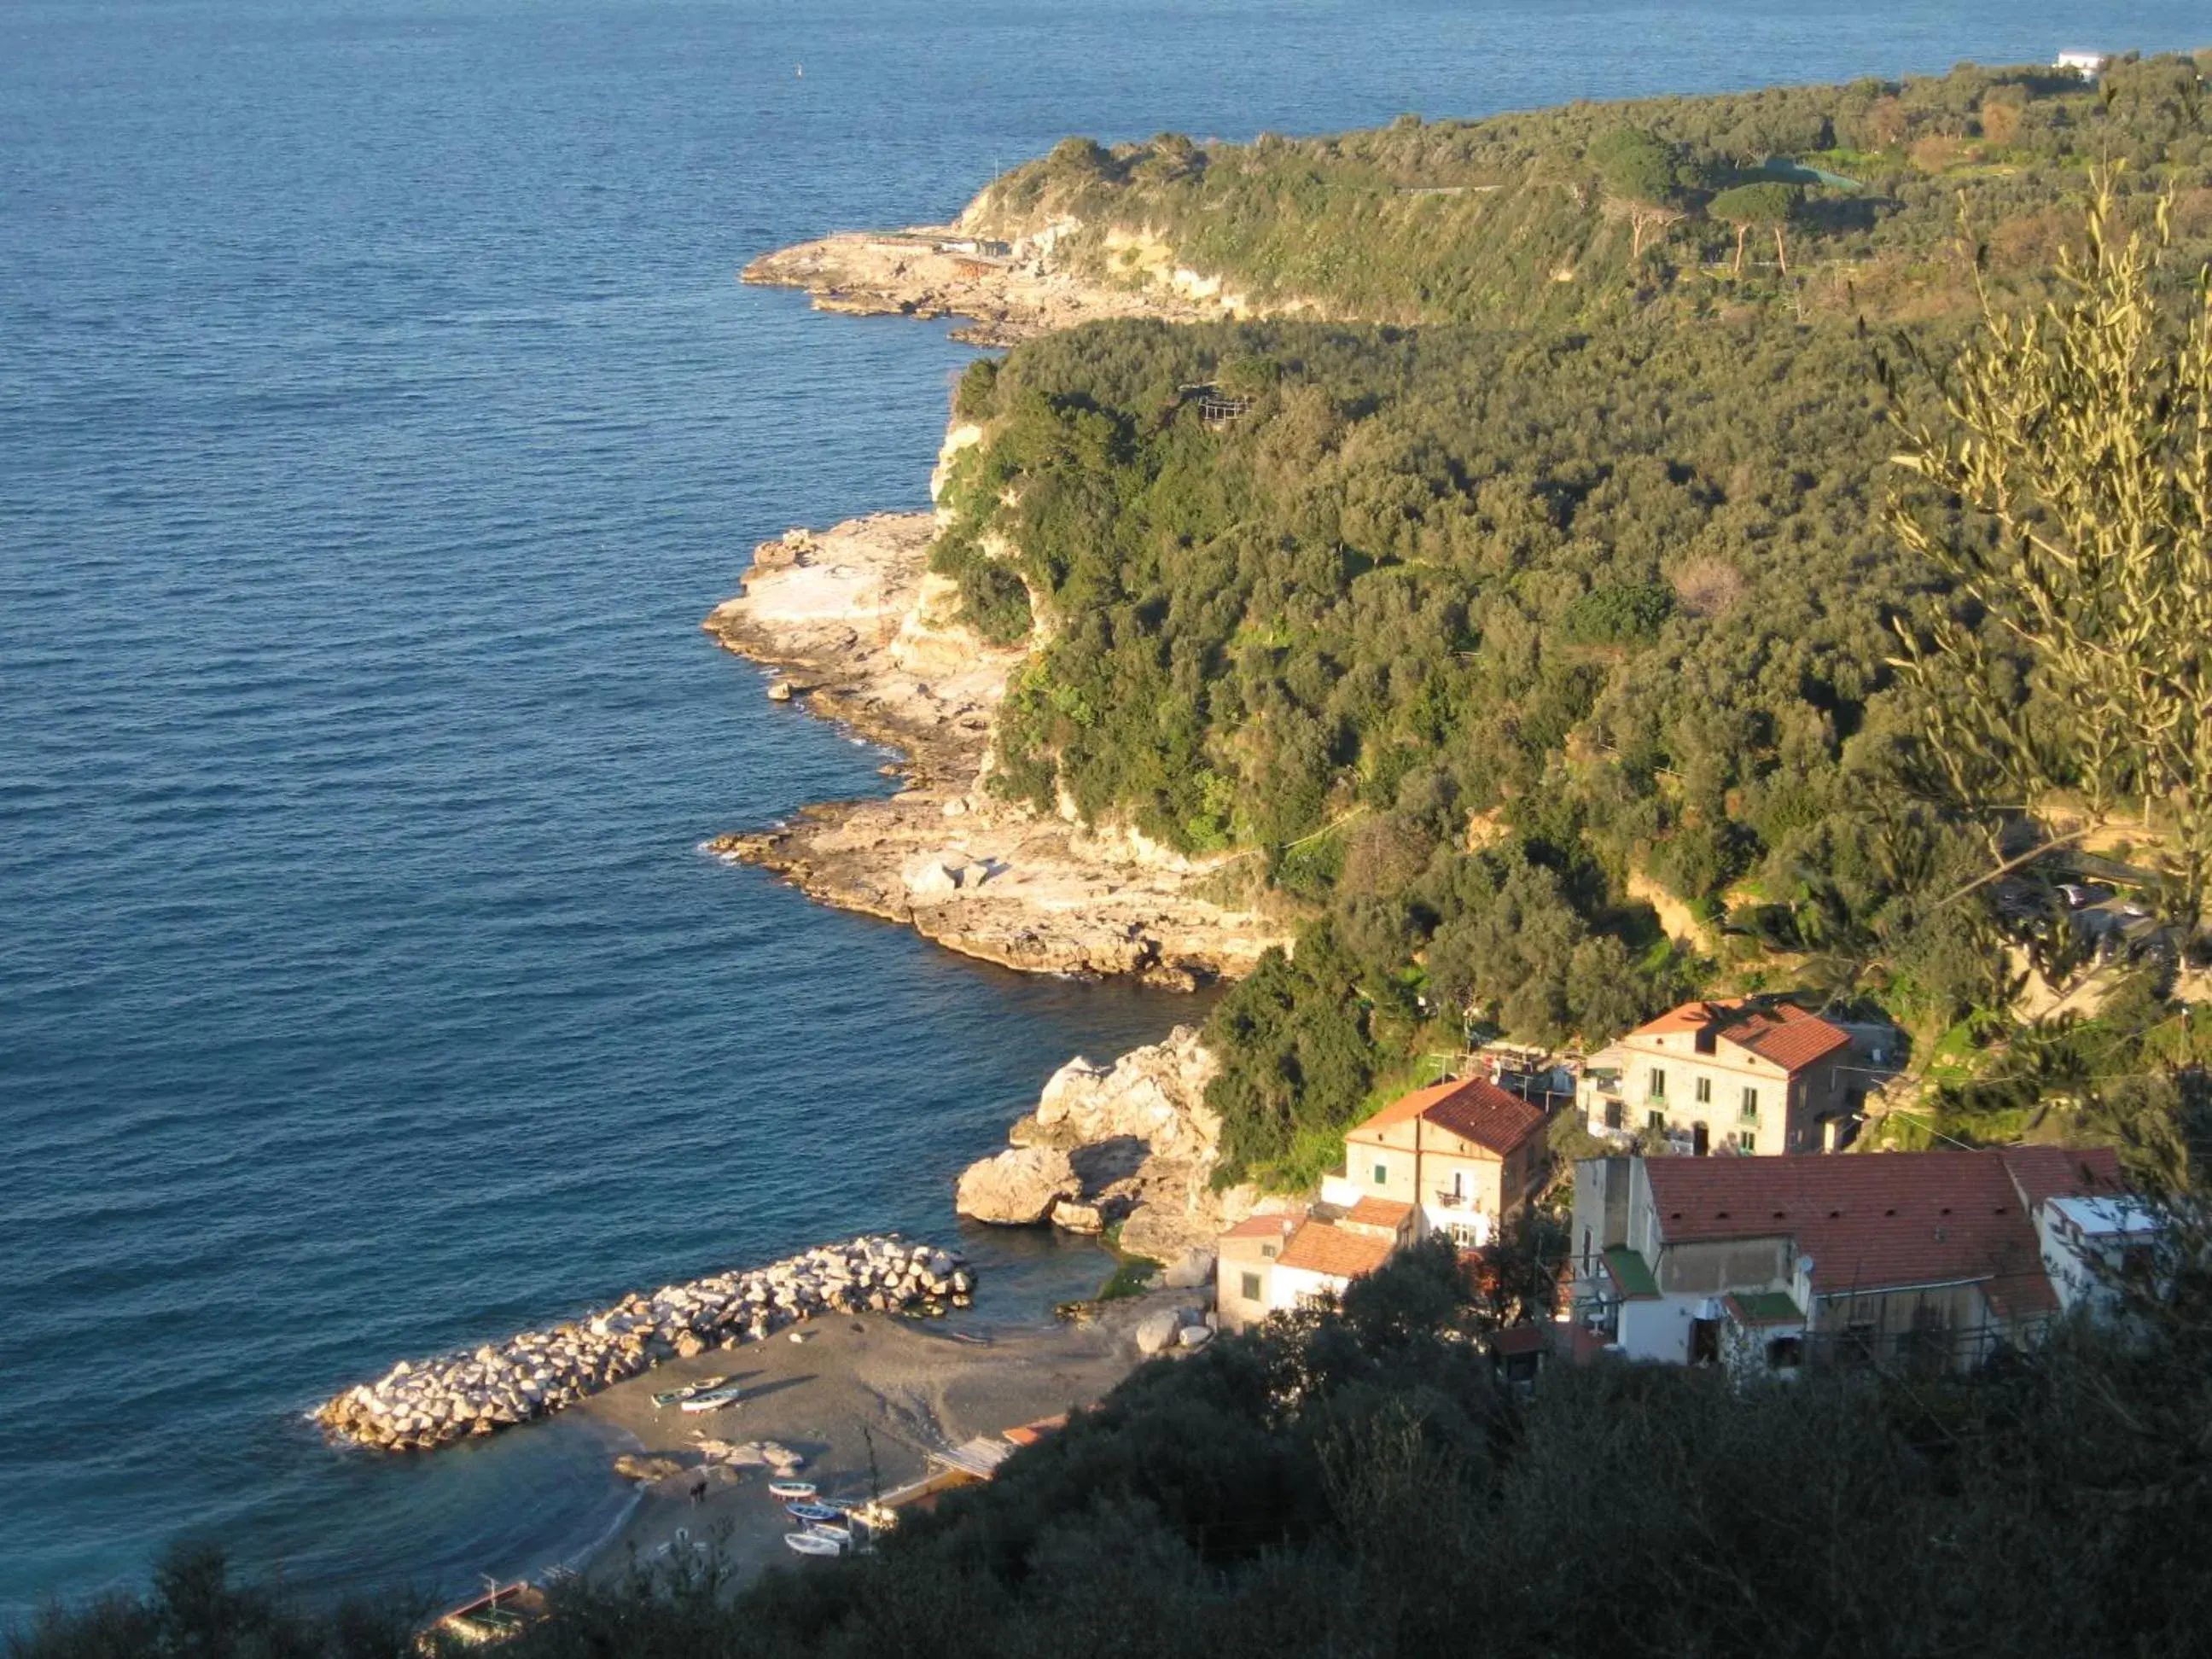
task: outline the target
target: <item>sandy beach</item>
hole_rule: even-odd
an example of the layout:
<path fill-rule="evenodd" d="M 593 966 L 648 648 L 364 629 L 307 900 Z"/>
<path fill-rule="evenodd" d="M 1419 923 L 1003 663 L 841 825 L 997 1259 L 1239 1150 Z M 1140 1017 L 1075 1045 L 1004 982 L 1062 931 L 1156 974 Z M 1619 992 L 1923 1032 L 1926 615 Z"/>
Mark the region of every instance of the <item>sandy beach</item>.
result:
<path fill-rule="evenodd" d="M 805 1455 L 804 1475 L 829 1497 L 864 1498 L 870 1494 L 869 1438 L 885 1492 L 927 1474 L 927 1453 L 1097 1401 L 1139 1362 L 1132 1327 L 1155 1309 L 1203 1302 L 1203 1291 L 1163 1291 L 1103 1305 L 1091 1322 L 994 1328 L 963 1318 L 925 1322 L 884 1316 L 818 1317 L 768 1340 L 673 1362 L 610 1389 L 575 1408 L 618 1428 L 639 1443 L 640 1454 L 704 1467 L 699 1440 L 778 1442 Z M 780 1542 L 793 1524 L 766 1488 L 772 1474 L 755 1468 L 693 1501 L 687 1475 L 646 1487 L 629 1520 L 589 1565 L 592 1574 L 611 1576 L 665 1558 L 679 1528 L 696 1541 L 711 1540 L 725 1565 L 743 1580 L 769 1564 L 804 1564 Z M 720 1412 L 693 1414 L 653 1406 L 653 1394 L 715 1374 L 745 1385 L 743 1403 Z M 957 1340 L 951 1331 L 988 1334 L 989 1346 Z"/>

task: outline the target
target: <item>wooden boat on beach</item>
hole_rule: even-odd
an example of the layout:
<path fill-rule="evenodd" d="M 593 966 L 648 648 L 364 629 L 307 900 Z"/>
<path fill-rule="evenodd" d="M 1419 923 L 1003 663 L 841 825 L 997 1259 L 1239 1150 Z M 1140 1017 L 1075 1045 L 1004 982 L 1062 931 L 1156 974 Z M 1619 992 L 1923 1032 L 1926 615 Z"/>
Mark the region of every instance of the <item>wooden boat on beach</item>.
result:
<path fill-rule="evenodd" d="M 823 1504 L 809 1500 L 786 1502 L 785 1510 L 796 1519 L 811 1523 L 834 1523 L 843 1520 L 842 1512 Z"/>
<path fill-rule="evenodd" d="M 770 1481 L 768 1489 L 770 1494 L 778 1499 L 788 1501 L 804 1501 L 815 1499 L 818 1490 L 815 1483 L 803 1480 L 779 1479 Z"/>
<path fill-rule="evenodd" d="M 450 1645 L 486 1646 L 501 1644 L 519 1637 L 529 1625 L 545 1615 L 546 1601 L 543 1590 L 530 1583 L 520 1581 L 489 1587 L 485 1594 L 445 1613 L 416 1638 L 417 1650 L 426 1654 L 446 1652 Z"/>
<path fill-rule="evenodd" d="M 811 1556 L 827 1557 L 842 1555 L 848 1547 L 845 1543 L 812 1530 L 785 1533 L 784 1540 L 787 1547 L 797 1553 Z"/>
<path fill-rule="evenodd" d="M 685 1413 L 702 1413 L 720 1410 L 740 1403 L 744 1391 L 741 1385 L 732 1382 L 701 1391 L 678 1401 L 679 1409 Z"/>
<path fill-rule="evenodd" d="M 653 1396 L 653 1405 L 660 1408 L 679 1404 L 720 1388 L 730 1380 L 725 1376 L 718 1375 L 700 1379 L 696 1382 L 674 1389 L 655 1393 Z"/>

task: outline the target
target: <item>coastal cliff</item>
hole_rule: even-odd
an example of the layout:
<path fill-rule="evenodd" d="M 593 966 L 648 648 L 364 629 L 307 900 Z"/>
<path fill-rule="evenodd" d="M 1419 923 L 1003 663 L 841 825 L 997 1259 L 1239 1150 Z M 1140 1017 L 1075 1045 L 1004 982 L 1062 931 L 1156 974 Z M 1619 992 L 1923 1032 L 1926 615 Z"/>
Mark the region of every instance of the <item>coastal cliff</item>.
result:
<path fill-rule="evenodd" d="M 996 714 L 1010 679 L 1026 659 L 1024 648 L 991 647 L 953 618 L 952 585 L 927 570 L 934 520 L 929 513 L 872 515 L 817 532 L 797 529 L 757 548 L 743 593 L 717 607 L 702 626 L 728 650 L 786 672 L 769 690 L 905 753 L 908 786 L 887 799 L 815 805 L 774 830 L 720 836 L 709 849 L 775 872 L 820 902 L 899 922 L 958 952 L 1027 971 L 1126 975 L 1181 988 L 1245 973 L 1286 933 L 1274 920 L 1214 901 L 1200 890 L 1223 860 L 1188 860 L 1160 852 L 1134 836 L 1103 832 L 999 799 L 982 786 Z"/>

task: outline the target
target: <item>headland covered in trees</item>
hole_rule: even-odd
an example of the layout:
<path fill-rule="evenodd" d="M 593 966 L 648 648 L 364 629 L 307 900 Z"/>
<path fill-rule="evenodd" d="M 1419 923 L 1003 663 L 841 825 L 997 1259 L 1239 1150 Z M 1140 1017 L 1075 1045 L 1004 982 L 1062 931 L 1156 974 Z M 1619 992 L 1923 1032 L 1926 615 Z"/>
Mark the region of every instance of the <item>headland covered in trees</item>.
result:
<path fill-rule="evenodd" d="M 2212 248 L 2212 169 L 2196 61 L 2118 59 L 2092 85 L 2070 70 L 1962 67 L 1946 76 L 1563 108 L 1315 138 L 1200 145 L 1171 134 L 1111 149 L 1078 138 L 991 183 L 952 227 L 814 244 L 760 261 L 750 279 L 800 283 L 837 307 L 979 313 L 1017 345 L 972 367 L 958 389 L 928 558 L 937 622 L 1014 657 L 963 811 L 1078 829 L 1176 871 L 1182 893 L 1296 939 L 1239 981 L 1211 1019 L 1227 1176 L 1300 1184 L 1333 1157 L 1342 1125 L 1462 1038 L 1463 1013 L 1528 1041 L 1600 1045 L 1651 1011 L 1692 994 L 1791 991 L 1898 1019 L 1942 1063 L 1927 1114 L 1889 1125 L 1900 1144 L 2082 1112 L 1984 1076 L 2023 954 L 1996 933 L 1998 889 L 1982 884 L 1990 824 L 1926 786 L 1931 755 L 1892 659 L 1956 603 L 1954 581 L 1893 530 L 1888 507 L 1943 503 L 1889 460 L 1907 423 L 1940 410 L 1945 366 L 1982 321 L 2053 297 L 2094 168 L 2112 168 L 2119 219 L 2169 241 L 2150 282 L 2178 297 Z M 2031 674 L 2025 706 L 2056 707 Z"/>
<path fill-rule="evenodd" d="M 730 643 L 831 682 L 836 714 L 896 728 L 874 689 L 938 656 L 985 676 L 935 712 L 915 823 L 1040 827 L 1054 856 L 1162 872 L 1150 927 L 1200 905 L 1290 945 L 1254 951 L 1207 1021 L 1223 1179 L 1297 1187 L 1335 1154 L 1345 1124 L 1480 1023 L 1539 1042 L 1598 1043 L 1682 996 L 1751 990 L 1893 1017 L 1928 1048 L 1920 1136 L 2115 1140 L 2142 1182 L 2182 1190 L 2202 1125 L 2203 1030 L 2189 1009 L 2211 837 L 2195 779 L 2212 726 L 2195 611 L 2160 623 L 2159 595 L 2203 595 L 2212 343 L 2191 283 L 2212 252 L 2212 155 L 2198 62 L 2118 60 L 2094 84 L 2038 69 L 1564 110 L 1246 145 L 1069 143 L 994 183 L 955 227 L 820 244 L 755 267 L 848 308 L 974 313 L 1013 348 L 961 381 L 927 533 L 903 526 L 897 605 L 847 596 L 888 665 L 875 679 L 738 617 Z M 2212 1596 L 2193 1539 L 2211 1498 L 2192 1454 L 2208 1409 L 2203 1239 L 2179 1209 L 2167 1270 L 2119 1287 L 2134 1341 L 2075 1335 L 1973 1378 L 1854 1371 L 1737 1395 L 1714 1372 L 1561 1367 L 1531 1399 L 1499 1384 L 1475 1339 L 1551 1290 L 1523 1240 L 1479 1285 L 1443 1246 L 1419 1246 L 1342 1297 L 1135 1374 L 1096 1409 L 851 1562 L 732 1592 L 711 1556 L 566 1590 L 515 1652 L 1823 1653 L 2190 1651 Z M 180 1557 L 148 1598 L 52 1620 L 23 1650 L 43 1659 L 144 1646 L 367 1654 L 396 1650 L 377 1620 L 301 1621 Z M 2021 981 L 2071 982 L 2087 964 L 2053 886 L 2086 850 L 2141 889 L 2150 949 L 2120 952 L 2088 1018 L 2032 1018 Z M 997 882 L 998 857 L 917 859 L 902 842 L 882 913 Z M 1996 550 L 2053 549 L 2030 589 L 2085 602 L 2051 651 L 2026 632 Z M 769 860 L 797 872 L 860 808 L 788 826 Z M 2130 691 L 2109 664 L 2180 652 Z M 1125 967 L 1190 970 L 1138 943 Z"/>

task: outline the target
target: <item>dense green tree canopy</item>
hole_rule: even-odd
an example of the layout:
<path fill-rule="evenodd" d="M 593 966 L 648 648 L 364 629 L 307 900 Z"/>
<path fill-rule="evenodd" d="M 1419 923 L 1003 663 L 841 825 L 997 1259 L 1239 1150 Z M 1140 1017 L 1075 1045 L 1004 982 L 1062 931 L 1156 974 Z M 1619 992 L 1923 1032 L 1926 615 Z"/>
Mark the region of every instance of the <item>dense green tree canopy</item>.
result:
<path fill-rule="evenodd" d="M 1066 144 L 993 184 L 980 222 L 1005 235 L 1079 221 L 1060 251 L 1105 275 L 1127 276 L 1116 234 L 1164 240 L 1179 264 L 1210 273 L 1259 303 L 1366 321 L 1584 322 L 1651 307 L 1688 313 L 1780 299 L 1767 269 L 1735 264 L 1736 226 L 1706 210 L 1714 194 L 1760 181 L 1796 184 L 1807 196 L 1790 240 L 1791 312 L 1900 319 L 1975 309 L 1974 262 L 1954 253 L 1962 206 L 1981 243 L 1982 269 L 1999 283 L 2040 287 L 2071 215 L 2057 210 L 2095 163 L 2126 161 L 2134 188 L 2179 191 L 2181 240 L 2200 251 L 2212 242 L 2212 173 L 2197 63 L 2174 56 L 2115 61 L 2096 86 L 2043 67 L 1960 67 L 1946 76 L 1609 104 L 1578 103 L 1469 121 L 1401 118 L 1387 128 L 1317 137 L 1198 145 L 1175 135 L 1109 150 Z M 1650 217 L 1620 210 L 1626 203 L 1685 216 L 1655 248 Z"/>

